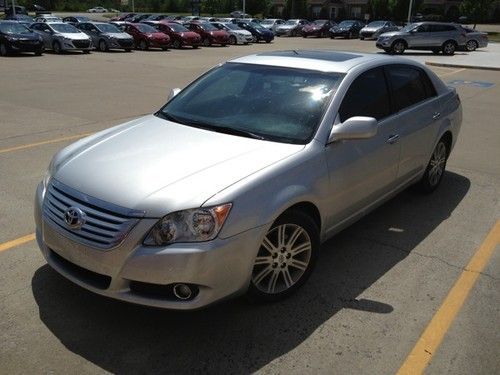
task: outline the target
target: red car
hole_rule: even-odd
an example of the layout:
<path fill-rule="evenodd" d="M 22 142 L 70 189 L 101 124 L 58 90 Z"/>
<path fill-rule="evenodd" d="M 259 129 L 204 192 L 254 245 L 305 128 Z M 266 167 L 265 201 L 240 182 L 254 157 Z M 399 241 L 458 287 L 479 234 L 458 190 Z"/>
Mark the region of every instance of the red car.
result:
<path fill-rule="evenodd" d="M 160 31 L 149 25 L 141 23 L 136 23 L 134 24 L 126 24 L 123 26 L 123 30 L 134 38 L 135 47 L 142 50 L 146 50 L 150 48 L 160 48 L 166 51 L 170 45 L 170 37 L 164 33 Z"/>
<path fill-rule="evenodd" d="M 178 49 L 184 46 L 191 46 L 196 49 L 201 43 L 201 39 L 200 35 L 194 32 L 188 30 L 187 28 L 180 24 L 172 22 L 168 22 L 164 20 L 159 21 L 145 21 L 144 23 L 154 27 L 161 32 L 167 34 L 170 38 L 172 47 Z"/>
<path fill-rule="evenodd" d="M 210 46 L 214 44 L 219 44 L 223 47 L 230 43 L 230 35 L 227 31 L 218 29 L 209 22 L 202 22 L 194 21 L 187 24 L 188 29 L 199 34 L 202 40 L 202 44 L 205 46 Z"/>
<path fill-rule="evenodd" d="M 329 37 L 329 29 L 337 24 L 328 20 L 316 20 L 309 24 L 305 25 L 302 29 L 302 35 L 305 39 L 309 36 L 324 37 Z"/>

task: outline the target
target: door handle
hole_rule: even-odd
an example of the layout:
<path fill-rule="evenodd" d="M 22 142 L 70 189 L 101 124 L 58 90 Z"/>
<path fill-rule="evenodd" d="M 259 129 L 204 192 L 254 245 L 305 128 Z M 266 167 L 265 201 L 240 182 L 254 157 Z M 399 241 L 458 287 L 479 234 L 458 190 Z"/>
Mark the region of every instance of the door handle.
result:
<path fill-rule="evenodd" d="M 400 136 L 397 134 L 393 135 L 392 135 L 387 139 L 387 143 L 391 144 L 395 144 L 399 139 Z"/>
<path fill-rule="evenodd" d="M 439 117 L 440 119 L 441 113 L 437 112 L 434 113 L 432 118 L 435 120 L 437 120 Z"/>

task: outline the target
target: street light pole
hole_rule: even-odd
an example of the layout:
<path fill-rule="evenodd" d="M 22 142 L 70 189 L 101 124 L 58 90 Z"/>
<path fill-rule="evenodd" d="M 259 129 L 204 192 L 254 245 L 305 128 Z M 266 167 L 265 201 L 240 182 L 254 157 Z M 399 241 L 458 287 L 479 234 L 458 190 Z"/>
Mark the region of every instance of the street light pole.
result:
<path fill-rule="evenodd" d="M 411 23 L 411 16 L 412 12 L 413 0 L 410 0 L 409 3 L 408 18 L 408 23 Z"/>
<path fill-rule="evenodd" d="M 246 8 L 245 10 L 246 6 L 246 2 L 247 1 L 243 0 L 242 7 L 243 9 L 242 10 L 244 15 L 246 12 Z"/>
<path fill-rule="evenodd" d="M 12 0 L 12 14 L 15 19 L 16 14 L 15 5 L 15 0 Z"/>
<path fill-rule="evenodd" d="M 132 12 L 135 13 L 135 0 L 132 0 Z"/>

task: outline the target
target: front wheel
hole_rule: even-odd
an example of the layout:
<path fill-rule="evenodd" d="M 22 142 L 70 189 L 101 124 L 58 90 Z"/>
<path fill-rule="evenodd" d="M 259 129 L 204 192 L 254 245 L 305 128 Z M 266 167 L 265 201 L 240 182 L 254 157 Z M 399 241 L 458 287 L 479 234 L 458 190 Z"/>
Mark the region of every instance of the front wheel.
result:
<path fill-rule="evenodd" d="M 403 54 L 406 48 L 405 42 L 402 40 L 398 40 L 394 42 L 392 46 L 392 52 L 396 54 Z"/>
<path fill-rule="evenodd" d="M 229 39 L 229 43 L 232 45 L 236 45 L 237 44 L 237 40 L 235 36 L 233 35 L 231 35 Z"/>
<path fill-rule="evenodd" d="M 181 48 L 181 43 L 180 41 L 176 39 L 175 41 L 174 39 L 172 46 L 174 47 L 172 48 L 179 49 Z"/>
<path fill-rule="evenodd" d="M 209 39 L 210 38 L 205 38 L 203 41 L 203 46 L 208 47 L 212 44 L 211 43 Z"/>
<path fill-rule="evenodd" d="M 263 239 L 254 262 L 248 295 L 251 300 L 265 302 L 276 301 L 286 297 L 294 292 L 305 282 L 312 272 L 319 249 L 319 229 L 313 220 L 307 215 L 300 211 L 291 210 L 278 218 L 266 234 Z"/>
<path fill-rule="evenodd" d="M 98 45 L 101 52 L 105 52 L 109 51 L 109 48 L 107 44 L 104 40 L 101 40 Z"/>
<path fill-rule="evenodd" d="M 6 56 L 8 55 L 8 51 L 6 45 L 2 43 L 0 45 L 0 56 Z"/>
<path fill-rule="evenodd" d="M 421 190 L 425 193 L 430 193 L 434 191 L 438 187 L 442 180 L 446 166 L 447 159 L 449 151 L 445 142 L 444 139 L 441 139 L 436 146 L 433 152 L 425 172 L 422 178 L 419 183 Z"/>
<path fill-rule="evenodd" d="M 61 44 L 57 41 L 56 40 L 53 44 L 52 48 L 53 50 L 56 54 L 60 54 L 62 53 L 62 49 Z"/>

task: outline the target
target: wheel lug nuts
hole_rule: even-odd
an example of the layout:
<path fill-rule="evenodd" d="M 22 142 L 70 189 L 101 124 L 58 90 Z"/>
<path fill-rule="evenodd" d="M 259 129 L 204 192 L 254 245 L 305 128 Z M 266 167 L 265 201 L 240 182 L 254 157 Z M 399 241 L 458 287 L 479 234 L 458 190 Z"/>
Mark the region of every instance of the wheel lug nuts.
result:
<path fill-rule="evenodd" d="M 273 263 L 272 266 L 272 268 L 275 268 L 279 265 L 277 263 Z"/>
<path fill-rule="evenodd" d="M 281 266 L 281 268 L 285 268 L 286 267 L 286 263 L 282 263 Z"/>
<path fill-rule="evenodd" d="M 290 259 L 291 255 L 290 253 L 287 253 L 286 256 L 287 259 Z"/>
<path fill-rule="evenodd" d="M 278 254 L 277 253 L 273 253 L 272 256 L 272 258 L 277 258 Z"/>

